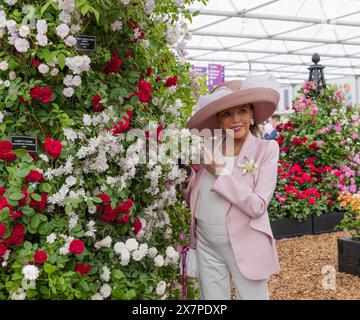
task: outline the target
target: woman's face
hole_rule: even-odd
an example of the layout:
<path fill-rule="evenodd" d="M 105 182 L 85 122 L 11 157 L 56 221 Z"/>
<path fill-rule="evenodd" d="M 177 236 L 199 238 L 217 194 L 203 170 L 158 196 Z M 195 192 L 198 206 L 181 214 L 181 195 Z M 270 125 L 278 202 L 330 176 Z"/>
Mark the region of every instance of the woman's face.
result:
<path fill-rule="evenodd" d="M 240 140 L 246 136 L 250 128 L 251 122 L 250 122 L 253 117 L 253 112 L 249 103 L 245 105 L 242 105 L 230 108 L 222 111 L 218 113 L 218 120 L 221 128 L 226 132 L 227 128 L 232 130 L 229 130 L 229 134 L 234 136 L 234 139 L 240 139 Z"/>

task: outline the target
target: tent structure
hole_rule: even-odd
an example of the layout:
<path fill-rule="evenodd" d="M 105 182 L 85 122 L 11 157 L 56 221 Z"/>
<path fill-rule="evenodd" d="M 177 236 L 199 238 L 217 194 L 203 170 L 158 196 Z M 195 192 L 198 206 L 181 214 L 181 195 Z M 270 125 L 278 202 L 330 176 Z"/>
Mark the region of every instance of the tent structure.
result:
<path fill-rule="evenodd" d="M 206 6 L 199 4 L 191 6 L 192 10 L 199 11 L 199 15 L 195 17 L 190 27 L 192 38 L 187 44 L 186 48 L 188 55 L 186 59 L 196 66 L 205 66 L 218 63 L 225 67 L 225 79 L 241 78 L 251 74 L 270 72 L 277 78 L 279 83 L 285 88 L 294 88 L 308 78 L 309 72 L 307 68 L 312 64 L 311 58 L 314 53 L 318 53 L 321 58 L 320 64 L 326 65 L 325 72 L 326 80 L 330 82 L 348 82 L 353 88 L 355 101 L 359 103 L 358 80 L 360 72 L 360 1 L 352 0 L 271 0 L 210 0 Z"/>

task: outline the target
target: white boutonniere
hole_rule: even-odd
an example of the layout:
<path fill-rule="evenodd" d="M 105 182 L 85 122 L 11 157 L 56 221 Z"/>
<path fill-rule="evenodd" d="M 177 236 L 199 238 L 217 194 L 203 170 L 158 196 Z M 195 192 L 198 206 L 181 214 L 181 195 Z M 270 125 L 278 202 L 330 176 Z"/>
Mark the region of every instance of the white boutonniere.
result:
<path fill-rule="evenodd" d="M 254 184 L 255 184 L 255 170 L 256 170 L 258 166 L 256 164 L 254 159 L 252 159 L 242 164 L 239 164 L 239 167 L 243 169 L 243 176 L 248 173 L 252 175 Z"/>

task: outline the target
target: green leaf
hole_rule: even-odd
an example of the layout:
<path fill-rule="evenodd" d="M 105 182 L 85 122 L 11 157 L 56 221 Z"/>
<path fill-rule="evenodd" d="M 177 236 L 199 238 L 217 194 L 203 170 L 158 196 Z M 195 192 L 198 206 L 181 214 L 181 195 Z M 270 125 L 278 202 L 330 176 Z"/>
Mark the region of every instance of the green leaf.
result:
<path fill-rule="evenodd" d="M 41 15 L 43 15 L 43 14 L 47 9 L 51 3 L 51 1 L 49 1 L 43 5 L 43 8 L 42 6 L 40 13 L 41 11 Z"/>
<path fill-rule="evenodd" d="M 9 195 L 9 199 L 16 201 L 23 199 L 26 196 L 19 191 L 17 192 L 12 193 Z"/>
<path fill-rule="evenodd" d="M 95 197 L 92 197 L 92 200 L 96 203 L 102 203 L 103 201 L 101 198 L 97 197 L 93 196 Z"/>
<path fill-rule="evenodd" d="M 49 274 L 50 274 L 58 270 L 58 267 L 52 265 L 47 263 L 45 263 L 44 268 L 45 272 Z"/>
<path fill-rule="evenodd" d="M 6 221 L 9 217 L 9 215 L 10 211 L 8 207 L 5 208 L 1 210 L 0 211 L 0 221 Z"/>
<path fill-rule="evenodd" d="M 30 241 L 25 241 L 24 244 L 24 248 L 28 250 L 32 250 L 32 243 L 28 242 Z"/>
<path fill-rule="evenodd" d="M 133 289 L 128 290 L 125 294 L 125 300 L 131 300 L 135 298 L 136 296 L 136 291 Z"/>
<path fill-rule="evenodd" d="M 42 191 L 47 193 L 51 193 L 50 192 L 52 188 L 50 184 L 48 183 L 43 183 L 41 186 Z"/>
<path fill-rule="evenodd" d="M 29 216 L 33 216 L 35 214 L 35 210 L 32 208 L 28 206 L 23 206 L 22 208 L 21 206 L 21 211 L 22 211 L 24 215 Z"/>
<path fill-rule="evenodd" d="M 31 196 L 34 200 L 39 202 L 40 201 L 42 200 L 41 196 L 39 194 L 35 193 L 31 194 Z"/>
<path fill-rule="evenodd" d="M 64 54 L 60 53 L 57 57 L 58 61 L 58 63 L 61 69 L 64 69 L 65 65 L 65 60 L 66 56 Z"/>
<path fill-rule="evenodd" d="M 113 271 L 113 276 L 114 278 L 119 280 L 120 279 L 125 278 L 125 277 L 124 273 L 120 270 L 117 269 Z"/>

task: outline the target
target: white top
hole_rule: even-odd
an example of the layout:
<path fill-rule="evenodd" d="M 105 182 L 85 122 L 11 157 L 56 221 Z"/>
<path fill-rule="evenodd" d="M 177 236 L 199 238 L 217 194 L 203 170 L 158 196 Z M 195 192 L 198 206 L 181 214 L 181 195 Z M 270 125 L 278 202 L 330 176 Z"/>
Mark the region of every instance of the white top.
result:
<path fill-rule="evenodd" d="M 226 199 L 215 191 L 210 191 L 216 179 L 216 178 L 205 169 L 205 172 L 200 182 L 198 198 L 197 207 L 195 217 L 199 220 L 210 225 L 217 226 L 226 226 L 225 214 L 226 204 Z M 226 163 L 226 167 L 231 173 L 237 156 L 224 156 Z"/>

